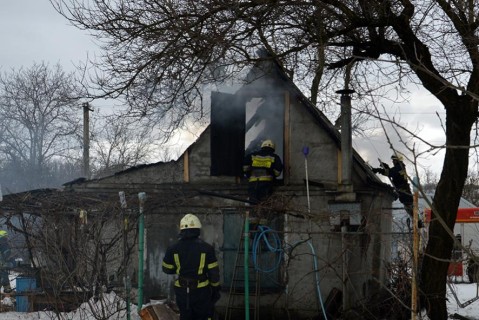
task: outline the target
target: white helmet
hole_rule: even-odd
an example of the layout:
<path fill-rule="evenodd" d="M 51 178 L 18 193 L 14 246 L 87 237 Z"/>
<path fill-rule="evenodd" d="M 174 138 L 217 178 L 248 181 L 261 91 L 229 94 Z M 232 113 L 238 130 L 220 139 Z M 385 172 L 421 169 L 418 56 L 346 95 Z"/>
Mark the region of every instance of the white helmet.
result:
<path fill-rule="evenodd" d="M 403 158 L 401 154 L 397 153 L 396 153 L 392 155 L 391 158 L 393 160 L 397 160 L 402 162 L 403 160 Z"/>
<path fill-rule="evenodd" d="M 268 147 L 273 149 L 273 150 L 275 149 L 275 145 L 273 141 L 269 139 L 262 141 L 261 148 L 263 148 Z"/>
<path fill-rule="evenodd" d="M 191 214 L 187 214 L 181 219 L 180 224 L 180 230 L 197 228 L 200 229 L 201 229 L 202 226 L 200 220 L 195 215 Z"/>

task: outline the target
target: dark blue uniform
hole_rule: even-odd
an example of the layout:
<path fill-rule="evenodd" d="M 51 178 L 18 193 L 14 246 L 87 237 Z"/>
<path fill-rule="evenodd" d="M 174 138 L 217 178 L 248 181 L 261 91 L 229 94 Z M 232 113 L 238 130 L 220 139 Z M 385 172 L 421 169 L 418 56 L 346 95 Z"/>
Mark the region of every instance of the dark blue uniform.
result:
<path fill-rule="evenodd" d="M 165 273 L 178 275 L 174 285 L 176 298 L 176 302 L 180 310 L 180 320 L 204 320 L 211 319 L 214 305 L 219 298 L 220 281 L 218 262 L 216 258 L 214 248 L 209 244 L 198 238 L 199 234 L 199 229 L 186 229 L 181 231 L 179 241 L 168 248 L 162 263 L 162 268 Z"/>
<path fill-rule="evenodd" d="M 394 159 L 393 161 L 394 165 L 391 169 L 386 163 L 382 163 L 382 168 L 374 168 L 372 171 L 389 177 L 398 195 L 399 200 L 404 206 L 408 214 L 412 216 L 413 208 L 413 198 L 406 171 L 405 164 L 401 161 Z"/>
<path fill-rule="evenodd" d="M 283 169 L 283 165 L 280 157 L 274 153 L 274 149 L 268 147 L 264 147 L 259 150 L 251 153 L 246 156 L 243 163 L 243 170 L 245 175 L 248 179 L 248 186 L 249 200 L 256 203 L 264 200 L 272 194 L 274 182 L 276 178 L 280 176 Z"/>

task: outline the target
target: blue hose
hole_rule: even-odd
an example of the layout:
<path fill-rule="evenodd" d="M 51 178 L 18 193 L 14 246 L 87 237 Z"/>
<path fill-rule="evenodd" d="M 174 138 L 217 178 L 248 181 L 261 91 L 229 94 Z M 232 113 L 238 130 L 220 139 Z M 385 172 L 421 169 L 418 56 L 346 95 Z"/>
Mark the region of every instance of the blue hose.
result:
<path fill-rule="evenodd" d="M 311 242 L 312 241 L 308 241 L 313 257 L 313 263 L 316 281 L 316 285 L 317 293 L 319 301 L 323 314 L 325 320 L 327 320 L 328 319 L 326 314 L 324 305 L 320 289 L 320 281 L 319 277 L 318 266 L 317 257 L 313 246 Z"/>
<path fill-rule="evenodd" d="M 262 225 L 258 225 L 259 232 L 256 231 L 252 246 L 252 257 L 253 263 L 255 270 L 266 273 L 272 272 L 278 269 L 280 266 L 283 254 L 282 244 L 280 239 L 276 232 L 270 228 L 266 226 Z M 277 253 L 276 260 L 272 268 L 266 269 L 261 269 L 258 263 L 258 251 L 260 247 L 262 239 L 269 252 Z M 268 238 L 269 233 L 272 237 L 272 244 Z"/>
<path fill-rule="evenodd" d="M 253 264 L 256 270 L 267 273 L 272 272 L 278 269 L 280 265 L 283 255 L 284 249 L 283 251 L 281 240 L 277 234 L 274 230 L 266 226 L 262 225 L 258 225 L 259 232 L 256 231 L 252 246 L 252 256 Z M 259 248 L 262 240 L 266 245 L 267 248 L 270 252 L 277 253 L 277 259 L 273 267 L 268 269 L 262 269 L 257 265 L 258 260 L 257 257 Z M 318 261 L 314 247 L 312 244 L 311 240 L 307 241 L 311 251 L 313 258 L 313 265 L 316 281 L 316 289 L 319 303 L 325 320 L 328 319 L 322 297 L 320 289 L 320 282 L 318 268 Z M 300 241 L 292 246 L 291 250 L 300 244 L 306 241 Z M 268 234 L 272 235 L 272 244 L 268 238 Z"/>

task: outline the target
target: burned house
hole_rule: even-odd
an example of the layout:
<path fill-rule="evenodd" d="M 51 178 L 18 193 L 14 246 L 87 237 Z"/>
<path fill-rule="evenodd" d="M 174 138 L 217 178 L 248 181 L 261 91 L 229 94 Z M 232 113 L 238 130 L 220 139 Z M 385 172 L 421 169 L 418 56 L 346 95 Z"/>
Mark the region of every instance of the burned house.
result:
<path fill-rule="evenodd" d="M 171 297 L 173 280 L 161 271 L 161 263 L 167 246 L 177 239 L 179 219 L 186 213 L 195 213 L 202 220 L 202 239 L 214 245 L 220 265 L 223 293 L 217 307 L 219 313 L 232 319 L 241 316 L 244 290 L 233 290 L 241 297 L 235 301 L 230 294 L 232 287 L 242 286 L 246 277 L 258 284 L 250 290 L 250 305 L 257 319 L 259 315 L 288 313 L 290 317 L 298 319 L 319 316 L 329 307 L 328 313 L 358 308 L 377 294 L 386 281 L 386 267 L 390 256 L 391 204 L 394 199 L 392 189 L 378 179 L 351 146 L 351 133 L 345 121 L 341 132 L 316 108 L 304 96 L 287 76 L 278 63 L 267 60 L 256 66 L 249 74 L 245 85 L 233 93 L 212 92 L 211 97 L 211 123 L 177 160 L 137 166 L 100 179 L 80 180 L 66 184 L 64 192 L 76 194 L 116 194 L 123 190 L 130 200 L 140 192 L 146 192 L 144 218 L 143 301 L 162 295 Z M 247 200 L 247 183 L 242 174 L 242 162 L 246 151 L 256 148 L 266 137 L 276 142 L 276 152 L 283 159 L 284 167 L 272 197 L 258 208 L 252 209 Z M 255 264 L 254 274 L 238 274 L 237 257 L 240 251 L 246 211 L 253 218 L 248 226 L 252 228 L 250 261 Z M 260 243 L 255 247 L 254 236 L 265 230 L 269 245 Z M 337 95 L 346 111 L 350 101 L 348 90 Z M 273 251 L 269 248 L 273 242 L 278 244 Z M 258 222 L 266 229 L 258 229 Z"/>

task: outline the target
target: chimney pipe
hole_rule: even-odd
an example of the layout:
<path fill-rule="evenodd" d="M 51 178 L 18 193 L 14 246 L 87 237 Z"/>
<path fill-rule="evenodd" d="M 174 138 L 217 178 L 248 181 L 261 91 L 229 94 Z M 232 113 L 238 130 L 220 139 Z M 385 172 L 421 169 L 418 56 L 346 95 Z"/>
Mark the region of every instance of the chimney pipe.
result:
<path fill-rule="evenodd" d="M 348 192 L 353 192 L 352 179 L 352 153 L 353 155 L 352 146 L 352 139 L 351 116 L 351 94 L 356 91 L 349 89 L 337 90 L 336 93 L 341 94 L 341 170 L 341 178 L 340 187 L 341 191 Z"/>

